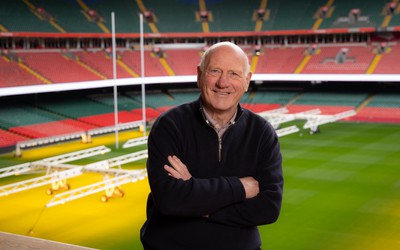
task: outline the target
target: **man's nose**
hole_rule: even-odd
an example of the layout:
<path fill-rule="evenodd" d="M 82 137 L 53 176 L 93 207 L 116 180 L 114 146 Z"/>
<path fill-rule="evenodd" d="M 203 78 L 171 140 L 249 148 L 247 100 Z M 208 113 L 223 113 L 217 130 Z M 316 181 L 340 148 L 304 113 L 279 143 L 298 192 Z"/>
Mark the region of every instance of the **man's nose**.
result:
<path fill-rule="evenodd" d="M 216 84 L 219 88 L 225 88 L 229 86 L 229 74 L 224 72 L 219 78 Z"/>

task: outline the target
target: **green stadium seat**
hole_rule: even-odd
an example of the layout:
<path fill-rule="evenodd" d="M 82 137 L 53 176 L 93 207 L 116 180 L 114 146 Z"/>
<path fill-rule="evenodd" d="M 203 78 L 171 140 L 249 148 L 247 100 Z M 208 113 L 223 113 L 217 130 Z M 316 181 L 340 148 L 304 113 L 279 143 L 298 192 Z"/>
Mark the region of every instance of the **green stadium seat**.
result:
<path fill-rule="evenodd" d="M 41 20 L 31 12 L 29 7 L 22 1 L 18 1 L 9 0 L 5 1 L 1 1 L 0 16 L 0 22 L 8 31 L 15 32 L 27 32 L 31 31 L 40 32 L 59 32 L 49 22 Z"/>

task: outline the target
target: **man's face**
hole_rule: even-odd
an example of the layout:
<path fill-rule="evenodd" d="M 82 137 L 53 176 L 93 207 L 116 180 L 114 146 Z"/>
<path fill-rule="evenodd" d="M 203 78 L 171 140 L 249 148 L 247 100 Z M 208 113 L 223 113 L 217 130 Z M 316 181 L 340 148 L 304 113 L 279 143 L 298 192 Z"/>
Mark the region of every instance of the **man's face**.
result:
<path fill-rule="evenodd" d="M 214 51 L 212 51 L 204 65 L 204 73 L 198 67 L 198 83 L 206 109 L 210 112 L 222 113 L 236 110 L 236 108 L 241 98 L 248 88 L 251 76 L 250 72 L 246 74 L 246 67 L 247 59 L 241 53 L 230 47 L 226 46 L 224 47 L 220 47 Z"/>

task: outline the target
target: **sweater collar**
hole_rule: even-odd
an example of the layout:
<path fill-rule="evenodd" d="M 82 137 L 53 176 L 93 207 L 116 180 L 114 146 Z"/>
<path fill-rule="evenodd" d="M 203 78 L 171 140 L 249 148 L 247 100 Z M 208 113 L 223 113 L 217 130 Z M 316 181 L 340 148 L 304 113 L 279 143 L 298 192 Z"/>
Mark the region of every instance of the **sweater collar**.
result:
<path fill-rule="evenodd" d="M 202 115 L 205 120 L 207 121 L 207 117 L 205 115 L 203 111 L 203 102 L 201 96 L 195 102 L 197 106 L 198 109 Z M 240 102 L 237 107 L 236 116 L 230 121 L 232 121 L 233 119 L 234 123 L 236 123 L 242 114 L 243 113 L 243 109 L 241 105 L 240 106 Z"/>

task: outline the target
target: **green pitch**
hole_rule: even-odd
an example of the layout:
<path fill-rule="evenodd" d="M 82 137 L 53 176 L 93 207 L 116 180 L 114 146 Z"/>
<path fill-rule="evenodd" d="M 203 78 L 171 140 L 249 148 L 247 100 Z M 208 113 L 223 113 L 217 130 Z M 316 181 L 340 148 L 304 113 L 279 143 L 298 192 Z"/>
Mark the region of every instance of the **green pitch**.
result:
<path fill-rule="evenodd" d="M 344 123 L 335 123 L 321 126 L 321 133 L 313 135 L 305 134 L 295 134 L 281 138 L 281 142 L 284 160 L 285 189 L 283 206 L 280 218 L 276 224 L 261 227 L 265 249 L 302 249 L 306 250 L 315 249 L 361 250 L 374 249 L 400 249 L 400 125 Z"/>
<path fill-rule="evenodd" d="M 310 135 L 305 131 L 280 138 L 284 162 L 285 189 L 283 206 L 280 218 L 275 224 L 259 227 L 263 240 L 263 249 L 345 250 L 400 249 L 400 125 L 356 123 L 333 123 L 321 126 L 321 133 Z M 149 188 L 146 180 L 122 186 L 125 192 L 124 198 L 115 198 L 106 203 L 100 201 L 101 193 L 96 194 L 47 209 L 44 205 L 52 198 L 45 193 L 48 186 L 32 189 L 0 198 L 1 209 L 0 218 L 0 231 L 15 233 L 102 249 L 141 249 L 139 238 L 139 230 L 145 219 L 145 204 Z M 84 174 L 69 181 L 73 188 L 101 181 L 102 177 L 95 174 Z M 14 159 L 8 155 L 0 156 L 0 166 L 11 166 L 29 158 L 35 161 L 38 155 L 25 152 L 23 159 Z M 92 162 L 132 152 L 134 148 L 116 151 L 93 159 Z M 0 185 L 33 177 L 25 175 L 0 179 Z M 131 169 L 144 167 L 145 160 L 122 167 Z M 51 150 L 62 150 L 66 145 L 52 145 Z M 95 137 L 92 146 L 97 146 Z M 88 160 L 76 163 L 86 164 Z"/>

